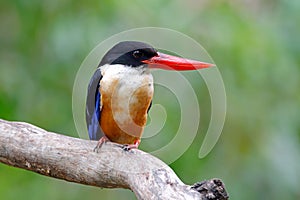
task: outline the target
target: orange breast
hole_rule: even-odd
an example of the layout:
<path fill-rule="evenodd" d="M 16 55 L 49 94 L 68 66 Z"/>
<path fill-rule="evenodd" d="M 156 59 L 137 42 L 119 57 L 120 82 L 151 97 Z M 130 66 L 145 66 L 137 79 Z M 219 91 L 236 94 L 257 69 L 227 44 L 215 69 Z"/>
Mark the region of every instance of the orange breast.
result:
<path fill-rule="evenodd" d="M 128 87 L 116 79 L 110 81 L 108 85 L 104 85 L 107 83 L 101 83 L 100 87 L 100 91 L 102 96 L 102 107 L 100 125 L 104 133 L 111 141 L 122 144 L 133 144 L 136 140 L 140 139 L 145 125 L 147 121 L 147 111 L 152 99 L 153 93 L 153 86 L 151 82 L 147 79 L 143 80 L 137 87 Z"/>

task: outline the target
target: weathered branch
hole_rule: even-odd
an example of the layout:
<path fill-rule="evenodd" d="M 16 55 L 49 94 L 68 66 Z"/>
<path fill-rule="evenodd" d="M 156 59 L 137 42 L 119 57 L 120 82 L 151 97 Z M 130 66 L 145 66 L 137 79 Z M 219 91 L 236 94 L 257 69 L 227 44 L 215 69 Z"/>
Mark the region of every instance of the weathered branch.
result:
<path fill-rule="evenodd" d="M 22 122 L 10 122 L 0 119 L 0 162 L 13 166 L 33 171 L 48 176 L 73 182 L 100 187 L 111 188 L 124 188 L 131 189 L 136 195 L 138 199 L 228 199 L 224 186 L 220 180 L 214 179 L 195 184 L 194 186 L 185 185 L 167 165 L 158 159 L 140 150 L 135 149 L 129 151 L 125 151 L 118 146 L 111 143 L 107 143 L 103 145 L 98 153 L 92 152 L 97 142 L 74 138 L 46 131 L 32 125 Z"/>

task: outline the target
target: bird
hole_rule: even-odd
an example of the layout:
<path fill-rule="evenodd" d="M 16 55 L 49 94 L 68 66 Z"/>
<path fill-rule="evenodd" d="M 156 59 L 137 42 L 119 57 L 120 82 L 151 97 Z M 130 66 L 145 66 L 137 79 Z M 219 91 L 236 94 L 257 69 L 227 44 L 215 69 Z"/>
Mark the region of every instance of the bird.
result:
<path fill-rule="evenodd" d="M 90 80 L 87 91 L 86 106 L 86 124 L 90 140 L 98 140 L 95 150 L 100 149 L 103 143 L 110 141 L 120 145 L 125 150 L 129 150 L 138 147 L 141 141 L 142 134 L 147 121 L 147 115 L 151 107 L 154 92 L 153 79 L 150 69 L 157 68 L 168 70 L 176 70 L 180 71 L 189 70 L 195 70 L 214 66 L 214 64 L 187 59 L 162 53 L 158 51 L 151 45 L 140 41 L 121 41 L 106 52 Z"/>

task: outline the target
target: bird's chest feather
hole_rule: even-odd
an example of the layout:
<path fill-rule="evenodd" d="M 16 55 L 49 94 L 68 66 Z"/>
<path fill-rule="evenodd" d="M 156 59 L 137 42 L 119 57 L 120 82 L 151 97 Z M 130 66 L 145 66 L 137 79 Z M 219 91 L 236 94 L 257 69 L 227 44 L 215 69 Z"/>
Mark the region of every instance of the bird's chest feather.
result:
<path fill-rule="evenodd" d="M 140 138 L 147 120 L 147 111 L 152 99 L 153 93 L 153 80 L 152 76 L 147 69 L 126 67 L 121 65 L 113 65 L 103 69 L 103 77 L 100 83 L 100 92 L 102 96 L 102 103 L 101 120 L 100 125 L 106 135 L 113 141 L 121 143 L 129 143 L 133 142 L 134 138 Z"/>

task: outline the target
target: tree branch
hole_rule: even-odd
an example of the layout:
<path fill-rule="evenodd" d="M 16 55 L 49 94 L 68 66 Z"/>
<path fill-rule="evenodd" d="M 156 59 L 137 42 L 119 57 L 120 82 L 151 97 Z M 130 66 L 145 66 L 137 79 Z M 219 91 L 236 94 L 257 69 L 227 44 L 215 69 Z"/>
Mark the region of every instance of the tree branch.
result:
<path fill-rule="evenodd" d="M 220 180 L 214 179 L 198 183 L 192 186 L 186 185 L 179 179 L 169 166 L 151 155 L 140 150 L 134 149 L 127 152 L 122 149 L 113 143 L 107 143 L 103 145 L 98 153 L 92 152 L 97 142 L 74 138 L 46 131 L 30 124 L 22 122 L 10 122 L 0 119 L 0 162 L 16 167 L 22 168 L 28 170 L 44 175 L 77 183 L 106 188 L 124 188 L 131 189 L 139 199 L 228 199 L 224 186 Z"/>

